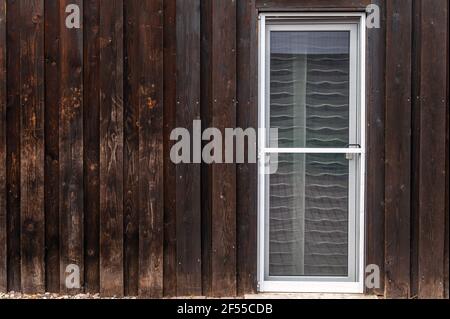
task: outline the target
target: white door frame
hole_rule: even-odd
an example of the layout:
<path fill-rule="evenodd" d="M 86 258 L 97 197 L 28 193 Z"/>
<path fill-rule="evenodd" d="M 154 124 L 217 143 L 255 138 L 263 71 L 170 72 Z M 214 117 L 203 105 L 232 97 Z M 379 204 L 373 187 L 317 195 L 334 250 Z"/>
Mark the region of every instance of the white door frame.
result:
<path fill-rule="evenodd" d="M 358 113 L 352 112 L 359 118 L 353 118 L 358 124 L 355 144 L 359 144 L 361 148 L 318 148 L 314 149 L 300 148 L 282 148 L 274 149 L 266 146 L 266 134 L 260 134 L 258 144 L 258 152 L 259 156 L 258 165 L 258 291 L 263 292 L 322 292 L 345 293 L 364 293 L 365 237 L 365 205 L 364 201 L 365 187 L 366 133 L 365 64 L 365 50 L 366 44 L 365 21 L 366 17 L 365 13 L 340 13 L 329 12 L 325 13 L 287 13 L 260 13 L 259 18 L 259 125 L 261 132 L 267 132 L 266 127 L 267 75 L 267 34 L 269 28 L 303 30 L 327 30 L 340 24 L 336 30 L 350 28 L 356 33 L 357 42 L 356 49 L 356 69 L 357 79 L 350 84 L 355 86 L 351 91 L 355 96 L 349 96 L 357 106 Z M 266 275 L 266 256 L 267 252 L 265 231 L 266 223 L 266 209 L 265 205 L 266 195 L 266 155 L 272 153 L 351 153 L 357 157 L 354 167 L 357 171 L 356 175 L 358 181 L 352 186 L 358 198 L 355 198 L 355 228 L 353 241 L 354 246 L 353 255 L 349 250 L 349 255 L 355 258 L 355 268 L 349 277 L 302 277 L 301 279 L 275 280 Z M 282 24 L 272 24 L 281 20 Z M 270 20 L 272 27 L 267 27 Z M 351 227 L 348 234 L 351 236 Z"/>

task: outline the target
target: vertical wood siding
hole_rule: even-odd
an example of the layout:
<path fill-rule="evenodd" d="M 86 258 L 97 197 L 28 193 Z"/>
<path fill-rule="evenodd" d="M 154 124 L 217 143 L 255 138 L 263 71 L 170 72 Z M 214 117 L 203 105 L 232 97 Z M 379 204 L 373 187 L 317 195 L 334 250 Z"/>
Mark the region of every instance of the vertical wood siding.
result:
<path fill-rule="evenodd" d="M 6 1 L 2 0 L 0 3 L 0 291 L 7 291 L 7 221 L 6 208 L 6 99 L 7 101 L 6 94 Z"/>
<path fill-rule="evenodd" d="M 224 137 L 225 129 L 235 127 L 236 123 L 236 3 L 232 1 L 220 1 L 208 0 L 202 2 L 203 15 L 210 16 L 203 25 L 206 50 L 209 56 L 202 71 L 204 79 L 204 85 L 209 87 L 203 87 L 208 93 L 202 101 L 204 113 L 201 118 L 207 118 L 206 127 L 218 128 Z M 213 163 L 205 171 L 207 182 L 202 195 L 207 197 L 208 208 L 204 213 L 206 222 L 203 226 L 208 228 L 208 232 L 204 237 L 204 246 L 208 251 L 204 258 L 204 267 L 208 267 L 208 272 L 204 274 L 205 294 L 215 296 L 228 296 L 236 294 L 236 168 L 234 164 L 219 164 Z"/>
<path fill-rule="evenodd" d="M 59 130 L 59 185 L 60 255 L 60 278 L 64 278 L 67 265 L 79 265 L 81 278 L 84 278 L 83 225 L 84 210 L 83 193 L 83 106 L 83 29 L 67 29 L 66 24 L 66 6 L 72 3 L 78 5 L 82 13 L 82 1 L 75 1 L 65 0 L 59 2 L 59 19 L 60 45 L 59 56 L 60 60 L 58 81 L 59 85 Z M 64 281 L 60 281 L 61 289 L 63 292 L 66 286 Z M 71 289 L 70 293 L 77 293 L 75 289 Z"/>
<path fill-rule="evenodd" d="M 21 23 L 20 30 L 20 106 L 21 110 L 20 119 L 20 152 L 21 156 L 20 163 L 20 195 L 21 272 L 22 276 L 21 285 L 22 291 L 26 293 L 45 292 L 45 269 L 44 265 L 45 247 L 44 184 L 44 0 L 20 0 L 20 19 Z"/>
<path fill-rule="evenodd" d="M 60 240 L 59 233 L 60 229 L 59 192 L 60 174 L 59 163 L 60 153 L 59 155 L 60 91 L 60 23 L 60 7 L 58 1 L 46 0 L 45 3 L 45 71 L 45 140 L 44 186 L 45 198 L 45 231 L 46 253 L 45 265 L 46 269 L 46 289 L 50 292 L 60 292 L 60 277 L 61 273 L 60 264 Z"/>
<path fill-rule="evenodd" d="M 139 106 L 138 99 L 139 90 L 132 89 L 139 86 L 139 75 L 140 69 L 139 62 L 136 58 L 139 54 L 139 30 L 138 19 L 139 1 L 129 1 L 127 6 L 124 6 L 124 77 L 125 79 L 124 88 L 124 196 L 123 200 L 124 230 L 124 293 L 134 295 L 138 293 L 138 268 L 139 259 L 138 255 L 139 239 L 139 160 L 138 156 L 139 144 L 139 136 L 138 132 L 139 122 Z"/>
<path fill-rule="evenodd" d="M 84 198 L 84 230 L 83 234 L 84 238 L 84 287 L 86 292 L 98 292 L 100 288 L 100 197 L 100 96 L 100 76 L 99 72 L 100 64 L 100 55 L 99 51 L 100 45 L 100 32 L 99 28 L 100 18 L 100 2 L 97 0 L 84 0 L 83 4 L 84 12 L 83 16 L 84 22 L 84 38 L 83 49 L 84 53 L 83 68 L 83 102 L 85 107 L 83 109 L 83 137 L 84 141 L 83 148 L 83 153 L 84 164 L 83 168 Z"/>
<path fill-rule="evenodd" d="M 21 259 L 20 246 L 21 242 L 20 217 L 20 115 L 21 111 L 20 102 L 20 61 L 19 57 L 20 51 L 20 8 L 18 0 L 7 0 L 7 43 L 6 47 L 7 53 L 7 100 L 6 121 L 7 133 L 6 158 L 7 189 L 6 187 L 7 199 L 7 261 L 8 283 L 8 290 L 15 291 L 21 291 Z"/>
<path fill-rule="evenodd" d="M 385 255 L 386 291 L 387 297 L 409 297 L 410 275 L 410 235 L 411 189 L 411 74 L 412 62 L 411 58 L 412 50 L 411 40 L 412 28 L 412 1 L 394 0 L 387 2 L 386 37 L 386 111 L 385 115 L 386 123 L 386 138 L 385 195 Z"/>
<path fill-rule="evenodd" d="M 256 292 L 257 264 L 257 229 L 255 225 L 257 218 L 257 165 L 250 163 L 237 164 L 236 181 L 236 194 L 237 260 L 237 295 Z M 257 26 L 255 22 L 257 18 L 257 13 L 254 0 L 237 2 L 237 71 L 237 84 L 236 94 L 237 98 L 236 117 L 236 125 L 241 128 L 258 127 L 257 97 L 258 91 L 257 79 L 258 73 L 258 66 L 255 59 L 258 55 L 257 36 Z"/>
<path fill-rule="evenodd" d="M 119 296 L 123 295 L 123 173 L 123 4 L 121 0 L 100 1 L 99 54 L 100 58 L 99 65 L 99 81 L 100 99 L 99 103 L 100 127 L 99 137 L 100 147 L 100 180 L 100 291 L 105 294 Z"/>
<path fill-rule="evenodd" d="M 91 293 L 101 292 L 105 296 L 133 296 L 152 297 L 198 295 L 231 297 L 257 291 L 257 170 L 255 164 L 174 164 L 170 161 L 171 131 L 176 127 L 192 128 L 193 120 L 201 120 L 204 128 L 257 127 L 258 11 L 276 10 L 291 11 L 361 11 L 372 1 L 381 7 L 381 29 L 367 29 L 367 92 L 368 130 L 366 263 L 380 265 L 383 279 L 381 287 L 366 292 L 393 298 L 427 297 L 448 297 L 448 3 L 444 0 L 344 0 L 204 0 L 0 0 L 0 291 Z M 66 7 L 68 3 L 79 5 L 82 15 L 82 29 L 66 29 Z M 76 264 L 81 270 L 81 289 L 69 290 L 65 287 L 66 266 Z"/>
<path fill-rule="evenodd" d="M 171 131 L 176 127 L 176 105 L 177 98 L 176 94 L 177 72 L 177 35 L 176 31 L 177 25 L 177 0 L 171 0 L 169 1 L 164 1 L 164 67 L 164 99 L 163 103 L 164 107 L 164 149 L 167 150 L 171 148 L 175 142 L 170 140 Z M 176 170 L 176 166 L 170 159 L 170 152 L 166 151 L 164 153 L 164 248 L 163 294 L 167 297 L 173 297 L 177 295 L 177 257 L 176 210 L 177 200 L 176 191 L 177 187 Z"/>
<path fill-rule="evenodd" d="M 379 266 L 381 273 L 384 273 L 384 245 L 379 245 L 376 243 L 384 243 L 385 233 L 384 213 L 385 209 L 385 136 L 385 96 L 386 88 L 384 78 L 385 73 L 379 70 L 385 70 L 386 62 L 386 6 L 383 0 L 371 2 L 381 7 L 380 17 L 381 21 L 380 25 L 380 29 L 373 28 L 367 30 L 367 59 L 368 63 L 367 68 L 367 124 L 366 128 L 369 133 L 367 139 L 367 156 L 370 160 L 367 163 L 367 179 L 366 211 L 367 225 L 366 248 L 367 252 L 366 257 L 366 264 L 374 264 Z M 382 276 L 380 282 L 380 288 L 367 291 L 374 294 L 383 295 L 384 291 L 384 276 Z"/>
<path fill-rule="evenodd" d="M 164 232 L 163 217 L 164 209 L 163 166 L 163 20 L 163 0 L 141 2 L 137 5 L 139 50 L 137 55 L 128 59 L 137 59 L 139 68 L 138 74 L 139 86 L 133 89 L 139 91 L 138 99 L 139 119 L 139 206 L 139 294 L 148 297 L 163 297 L 163 236 Z"/>
<path fill-rule="evenodd" d="M 202 295 L 201 266 L 201 211 L 200 207 L 201 199 L 200 179 L 201 175 L 200 164 L 180 164 L 175 167 L 176 227 L 176 288 L 177 295 Z M 194 120 L 200 120 L 200 16 L 200 0 L 176 0 L 176 27 L 175 31 L 176 37 L 176 84 L 175 127 L 183 127 L 192 132 Z"/>
<path fill-rule="evenodd" d="M 419 84 L 419 124 L 421 128 L 419 138 L 419 165 L 418 226 L 418 290 L 417 294 L 419 298 L 444 298 L 444 271 L 445 263 L 444 259 L 445 239 L 449 234 L 445 235 L 445 216 L 446 200 L 444 196 L 446 185 L 446 148 L 442 146 L 446 145 L 446 114 L 448 110 L 447 92 L 448 88 L 448 38 L 448 26 L 448 1 L 441 1 L 421 0 L 419 9 L 421 13 L 420 29 L 421 39 L 419 67 L 420 67 L 420 76 L 417 80 Z M 446 66 L 447 68 L 435 66 Z"/>

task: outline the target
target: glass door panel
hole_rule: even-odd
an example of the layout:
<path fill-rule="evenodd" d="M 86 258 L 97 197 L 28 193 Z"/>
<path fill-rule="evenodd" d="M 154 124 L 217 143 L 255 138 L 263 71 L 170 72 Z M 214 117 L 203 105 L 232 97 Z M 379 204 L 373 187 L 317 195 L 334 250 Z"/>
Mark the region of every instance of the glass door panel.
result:
<path fill-rule="evenodd" d="M 276 173 L 267 176 L 268 206 L 269 212 L 267 221 L 269 232 L 269 276 L 348 276 L 349 200 L 349 163 L 344 154 L 281 154 L 276 157 L 271 156 L 271 164 L 277 167 Z"/>
<path fill-rule="evenodd" d="M 292 147 L 301 148 L 346 147 L 350 142 L 349 137 L 350 129 L 349 125 L 350 101 L 350 31 L 313 31 L 309 32 L 279 31 L 270 33 L 270 108 L 268 121 L 270 128 L 278 128 L 278 140 L 269 138 L 270 146 L 283 148 Z"/>

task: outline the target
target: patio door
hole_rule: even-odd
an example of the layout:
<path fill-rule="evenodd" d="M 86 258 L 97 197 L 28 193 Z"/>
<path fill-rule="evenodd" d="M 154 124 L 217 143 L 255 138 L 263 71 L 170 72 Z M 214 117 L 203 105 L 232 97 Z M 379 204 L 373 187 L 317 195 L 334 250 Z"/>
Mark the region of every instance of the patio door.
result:
<path fill-rule="evenodd" d="M 260 127 L 265 129 L 259 141 L 259 291 L 310 292 L 363 292 L 364 208 L 364 164 L 365 148 L 364 125 L 364 14 L 328 14 L 264 14 L 260 16 L 260 68 L 259 72 L 260 90 Z"/>

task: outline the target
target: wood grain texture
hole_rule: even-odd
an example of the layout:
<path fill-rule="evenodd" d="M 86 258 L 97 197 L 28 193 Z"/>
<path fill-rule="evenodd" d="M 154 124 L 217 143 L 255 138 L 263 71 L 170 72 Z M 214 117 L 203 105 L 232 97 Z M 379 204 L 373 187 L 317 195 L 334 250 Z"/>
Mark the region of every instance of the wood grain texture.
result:
<path fill-rule="evenodd" d="M 410 195 L 411 181 L 411 61 L 412 1 L 394 0 L 387 2 L 387 13 L 386 30 L 387 34 L 386 45 L 386 127 L 385 131 L 386 137 L 385 197 L 386 201 L 385 214 L 385 293 L 387 298 L 408 298 L 410 294 L 410 232 L 411 200 Z M 401 61 L 397 58 L 401 56 Z"/>
<path fill-rule="evenodd" d="M 7 154 L 6 163 L 7 169 L 6 173 L 7 183 L 7 250 L 8 258 L 7 262 L 8 280 L 8 291 L 21 291 L 21 243 L 20 204 L 20 139 L 20 122 L 21 112 L 20 89 L 20 30 L 21 26 L 20 11 L 20 4 L 19 0 L 7 0 L 7 19 L 8 23 L 7 28 L 7 100 L 6 119 L 7 131 Z"/>
<path fill-rule="evenodd" d="M 223 164 L 213 163 L 208 168 L 208 182 L 205 195 L 209 197 L 205 227 L 210 227 L 209 233 L 204 239 L 206 243 L 206 249 L 210 249 L 205 266 L 209 268 L 209 273 L 205 273 L 204 288 L 204 294 L 215 296 L 233 296 L 237 293 L 236 284 L 236 164 Z M 201 61 L 208 64 L 202 72 L 207 72 L 206 78 L 211 81 L 204 83 L 209 86 L 207 96 L 208 100 L 202 101 L 209 110 L 204 114 L 208 119 L 208 126 L 217 128 L 224 134 L 226 128 L 233 128 L 236 124 L 236 3 L 232 1 L 204 1 L 209 3 L 202 9 L 205 15 L 211 15 L 204 26 L 204 45 L 211 46 L 203 53 L 211 55 L 207 61 Z"/>
<path fill-rule="evenodd" d="M 21 190 L 20 205 L 21 231 L 21 254 L 22 292 L 27 293 L 45 292 L 45 268 L 44 264 L 45 254 L 44 177 L 44 45 L 44 0 L 21 0 L 20 5 L 20 19 L 21 23 L 20 34 L 20 95 L 22 112 L 20 124 L 21 136 L 21 154 L 20 167 L 21 173 L 20 186 Z"/>
<path fill-rule="evenodd" d="M 176 126 L 176 107 L 177 59 L 177 34 L 176 30 L 177 22 L 177 0 L 165 0 L 164 5 L 164 90 L 164 155 L 164 249 L 163 293 L 165 297 L 173 297 L 177 295 L 177 268 L 176 203 L 176 167 L 170 158 L 170 150 L 174 143 L 170 138 L 171 132 Z"/>
<path fill-rule="evenodd" d="M 212 38 L 212 18 L 211 9 L 212 1 L 201 1 L 201 102 L 200 109 L 203 129 L 211 126 L 211 109 L 210 105 L 212 88 L 211 83 L 212 78 L 210 70 L 211 66 Z M 202 242 L 202 291 L 203 295 L 211 295 L 211 238 L 212 234 L 211 225 L 211 197 L 209 194 L 211 186 L 211 180 L 210 165 L 201 164 L 201 190 L 202 204 L 201 208 Z"/>
<path fill-rule="evenodd" d="M 450 224 L 449 220 L 450 200 L 450 192 L 449 194 L 450 183 L 450 120 L 449 93 L 450 89 L 449 88 L 450 79 L 449 78 L 449 71 L 450 67 L 448 54 L 447 55 L 446 65 L 447 75 L 447 89 L 446 96 L 447 100 L 446 129 L 446 191 L 445 195 L 446 201 L 445 218 L 445 240 L 444 263 L 444 298 L 449 299 L 449 245 L 449 228 Z M 450 33 L 450 27 L 449 23 L 448 12 L 447 13 L 447 32 Z M 447 54 L 449 50 L 449 42 L 447 38 L 447 46 L 446 50 Z M 447 10 L 449 9 L 447 5 Z"/>
<path fill-rule="evenodd" d="M 192 120 L 201 118 L 203 127 L 257 127 L 257 11 L 362 11 L 370 0 L 151 0 L 0 0 L 0 291 L 44 292 L 65 292 L 65 265 L 76 262 L 82 270 L 82 289 L 67 292 L 101 292 L 106 296 L 172 297 L 185 295 L 232 296 L 256 292 L 256 223 L 257 219 L 256 164 L 174 165 L 170 159 L 170 133 L 174 127 L 192 128 Z M 366 292 L 393 298 L 448 298 L 448 127 L 448 4 L 442 0 L 375 0 L 382 10 L 381 29 L 367 29 L 367 112 L 368 117 L 367 210 L 367 263 L 380 265 L 384 280 L 381 288 Z M 81 5 L 84 23 L 81 30 L 66 29 L 65 24 L 65 6 L 71 2 Z"/>
<path fill-rule="evenodd" d="M 139 170 L 140 174 L 139 179 L 139 295 L 149 297 L 161 297 L 163 293 L 163 236 L 164 228 L 163 205 L 164 201 L 163 170 L 163 28 L 163 1 L 157 0 L 148 2 L 140 2 L 139 21 L 139 40 L 140 46 L 139 63 L 140 67 L 139 104 Z"/>
<path fill-rule="evenodd" d="M 386 44 L 386 21 L 385 17 L 386 11 L 385 1 L 381 0 L 372 2 L 379 5 L 381 9 L 381 19 L 380 28 L 367 28 L 367 64 L 366 68 L 367 74 L 367 171 L 366 211 L 367 221 L 366 258 L 366 265 L 374 264 L 380 267 L 381 275 L 380 288 L 366 291 L 369 294 L 384 295 L 384 250 L 385 228 L 384 220 L 385 202 L 385 113 L 385 92 L 384 71 L 386 64 L 385 56 Z"/>
<path fill-rule="evenodd" d="M 176 169 L 176 220 L 177 284 L 177 296 L 201 295 L 202 291 L 201 278 L 201 213 L 200 207 L 201 203 L 200 188 L 200 162 L 191 164 L 177 164 Z M 193 133 L 193 120 L 200 120 L 200 0 L 177 0 L 176 32 L 177 52 L 176 113 L 176 126 L 185 128 Z M 196 151 L 192 149 L 192 153 Z"/>
<path fill-rule="evenodd" d="M 365 8 L 369 4 L 373 2 L 369 0 L 338 0 L 340 1 L 332 0 L 256 0 L 256 6 L 259 10 L 278 11 L 306 10 L 328 10 L 339 11 L 360 10 Z"/>
<path fill-rule="evenodd" d="M 60 246 L 61 291 L 73 294 L 79 293 L 83 289 L 67 289 L 65 279 L 67 275 L 66 268 L 70 265 L 76 265 L 80 268 L 81 288 L 83 285 L 84 274 L 83 227 L 84 210 L 83 187 L 83 66 L 83 29 L 69 29 L 66 25 L 66 7 L 70 4 L 77 4 L 83 13 L 82 1 L 61 0 L 60 5 L 60 108 L 59 149 L 60 173 Z"/>
<path fill-rule="evenodd" d="M 449 56 L 447 55 L 446 67 L 447 71 L 447 90 L 446 94 L 447 102 L 446 127 L 446 190 L 445 195 L 446 201 L 445 218 L 445 240 L 444 263 L 444 298 L 449 299 L 449 272 L 450 268 L 449 263 L 449 228 L 450 224 L 449 220 L 450 200 L 450 195 L 449 191 L 450 185 L 450 108 L 448 107 L 449 103 L 449 86 L 450 82 L 449 73 L 450 66 L 449 61 Z M 450 32 L 450 28 L 449 21 L 447 21 L 447 32 Z M 449 52 L 449 42 L 447 38 L 447 46 L 446 51 Z M 448 11 L 448 5 L 447 8 Z M 448 18 L 448 12 L 447 15 Z"/>
<path fill-rule="evenodd" d="M 105 2 L 100 2 L 100 115 L 100 289 L 102 294 L 110 296 L 122 296 L 124 292 L 123 269 L 123 0 L 112 0 Z"/>
<path fill-rule="evenodd" d="M 412 123 L 411 150 L 412 154 L 411 159 L 411 171 L 418 172 L 420 168 L 420 91 L 420 53 L 421 55 L 420 45 L 422 36 L 421 31 L 421 0 L 412 2 L 413 25 L 412 38 L 412 63 L 414 67 L 412 69 L 412 108 L 411 117 Z M 411 174 L 411 253 L 410 260 L 411 268 L 410 272 L 411 281 L 410 294 L 412 298 L 417 298 L 418 288 L 418 254 L 419 220 L 419 208 L 420 174 Z"/>
<path fill-rule="evenodd" d="M 124 4 L 124 34 L 125 38 L 124 57 L 125 61 L 124 114 L 124 259 L 125 295 L 138 295 L 139 258 L 138 254 L 139 248 L 139 134 L 139 81 L 140 67 L 138 58 L 140 45 L 138 36 L 139 34 L 138 13 L 140 6 L 138 1 L 126 1 Z"/>
<path fill-rule="evenodd" d="M 45 178 L 44 182 L 45 196 L 45 231 L 46 253 L 45 257 L 46 281 L 46 290 L 53 293 L 60 292 L 60 270 L 59 211 L 59 192 L 60 188 L 59 171 L 59 136 L 60 102 L 60 13 L 59 2 L 52 0 L 45 0 L 45 7 L 45 99 Z"/>
<path fill-rule="evenodd" d="M 248 156 L 246 163 L 237 165 L 236 187 L 237 241 L 237 289 L 239 295 L 255 293 L 257 289 L 257 237 L 257 164 L 248 162 Z M 245 129 L 258 127 L 258 85 L 257 78 L 258 74 L 257 63 L 258 50 L 257 27 L 257 11 L 255 7 L 255 1 L 239 0 L 237 4 L 237 95 L 236 126 Z M 249 145 L 256 152 L 257 145 Z"/>
<path fill-rule="evenodd" d="M 99 255 L 100 245 L 100 137 L 100 75 L 99 71 L 100 65 L 100 40 L 99 35 L 100 13 L 100 0 L 84 0 L 83 4 L 84 12 L 84 43 L 83 47 L 84 51 L 83 72 L 83 120 L 84 184 L 84 287 L 86 292 L 95 293 L 100 291 L 100 259 Z"/>
<path fill-rule="evenodd" d="M 7 223 L 6 206 L 6 103 L 7 99 L 6 94 L 6 85 L 7 81 L 6 76 L 6 0 L 0 0 L 0 292 L 7 292 Z"/>
<path fill-rule="evenodd" d="M 445 152 L 446 132 L 446 113 L 448 109 L 447 92 L 447 70 L 443 68 L 436 68 L 435 65 L 446 65 L 447 60 L 448 20 L 448 1 L 439 1 L 421 0 L 421 19 L 420 30 L 421 34 L 420 59 L 420 137 L 419 198 L 418 268 L 418 298 L 444 298 L 444 256 L 445 234 L 445 201 L 446 173 Z"/>
<path fill-rule="evenodd" d="M 212 237 L 212 258 L 211 267 L 212 271 L 211 284 L 212 295 L 219 296 L 236 296 L 236 168 L 234 164 L 212 164 L 212 171 L 211 200 L 212 206 L 212 221 L 211 225 Z M 212 12 L 213 35 L 212 40 L 212 98 L 211 102 L 212 112 L 212 126 L 220 129 L 223 135 L 225 128 L 236 127 L 236 1 L 226 1 L 218 2 L 214 1 Z"/>

